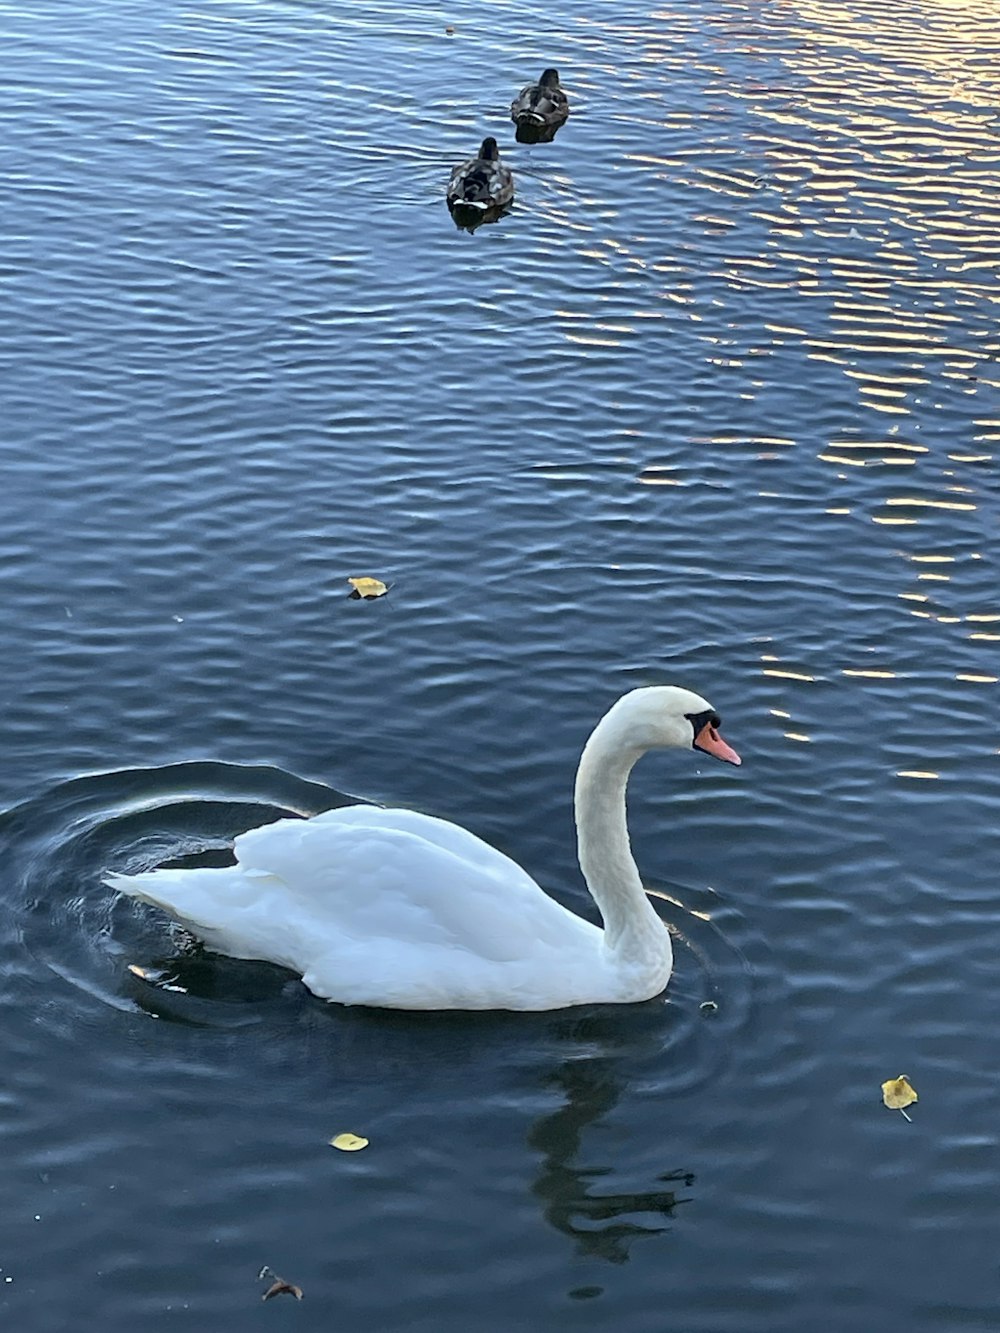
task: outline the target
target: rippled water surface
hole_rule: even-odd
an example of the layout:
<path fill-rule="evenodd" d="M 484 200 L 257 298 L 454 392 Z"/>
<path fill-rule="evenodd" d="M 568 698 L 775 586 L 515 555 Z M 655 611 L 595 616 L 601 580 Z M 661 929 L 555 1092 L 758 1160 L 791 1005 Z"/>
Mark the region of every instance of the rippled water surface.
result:
<path fill-rule="evenodd" d="M 192 1330 L 618 1330 L 622 1333 L 869 1333 L 891 1321 L 917 1333 L 997 1328 L 1000 1297 L 998 1006 L 1000 999 L 1000 600 L 996 554 L 1000 425 L 1000 11 L 992 0 L 787 0 L 524 6 L 500 0 L 419 3 L 3 2 L 1 354 L 3 568 L 0 997 L 2 1013 L 0 1305 L 11 1329 Z M 362 796 L 454 818 L 512 854 L 564 903 L 591 912 L 574 860 L 570 784 L 579 748 L 599 715 L 626 687 L 680 681 L 710 697 L 745 762 L 740 771 L 677 754 L 644 760 L 630 794 L 634 847 L 659 911 L 677 933 L 677 968 L 666 998 L 638 1006 L 536 1015 L 413 1015 L 327 1006 L 271 966 L 191 957 L 175 990 L 154 989 L 129 973 L 178 952 L 169 924 L 101 886 L 107 867 L 218 852 L 243 828 Z M 450 168 L 494 132 L 518 185 L 512 213 L 472 235 L 454 227 L 442 200 Z M 505 110 L 515 90 L 555 63 L 574 111 L 552 144 L 516 145 Z M 920 1094 L 910 1122 L 881 1106 L 879 1083 L 905 1071 Z M 261 1305 L 263 1264 L 304 1289 Z M 345 598 L 357 574 L 393 585 L 378 602 Z M 371 1139 L 353 1156 L 327 1146 L 344 1129 Z"/>

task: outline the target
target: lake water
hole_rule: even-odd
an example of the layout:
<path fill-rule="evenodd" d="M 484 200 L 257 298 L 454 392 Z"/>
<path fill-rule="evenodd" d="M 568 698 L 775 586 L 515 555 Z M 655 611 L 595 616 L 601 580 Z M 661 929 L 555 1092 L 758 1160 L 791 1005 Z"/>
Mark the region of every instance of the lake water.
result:
<path fill-rule="evenodd" d="M 1000 424 L 1000 15 L 988 1 L 671 0 L 651 6 L 458 0 L 453 5 L 259 0 L 4 3 L 2 296 L 2 817 L 0 1306 L 10 1329 L 455 1331 L 750 1333 L 995 1330 L 1000 1322 L 1000 898 L 1000 599 L 996 553 Z M 212 847 L 281 811 L 315 812 L 352 794 L 453 818 L 511 853 L 562 902 L 591 914 L 573 851 L 571 776 L 590 726 L 627 687 L 682 682 L 710 698 L 745 764 L 738 770 L 679 754 L 645 759 L 631 786 L 632 843 L 657 907 L 676 932 L 677 969 L 665 998 L 643 1005 L 538 1015 L 414 1015 L 326 1006 L 277 968 L 209 959 L 192 968 L 185 993 L 154 990 L 128 973 L 174 951 L 168 923 L 102 887 L 104 868 Z M 511 214 L 468 235 L 443 206 L 448 171 L 494 132 L 518 185 Z M 557 64 L 574 110 L 551 145 L 515 145 L 506 105 L 546 64 Z M 909 1122 L 881 1106 L 880 1083 L 905 1071 L 920 1095 Z M 304 1290 L 261 1304 L 263 1264 Z M 393 584 L 378 602 L 345 597 L 357 574 Z M 327 1145 L 344 1129 L 371 1139 L 354 1155 Z"/>

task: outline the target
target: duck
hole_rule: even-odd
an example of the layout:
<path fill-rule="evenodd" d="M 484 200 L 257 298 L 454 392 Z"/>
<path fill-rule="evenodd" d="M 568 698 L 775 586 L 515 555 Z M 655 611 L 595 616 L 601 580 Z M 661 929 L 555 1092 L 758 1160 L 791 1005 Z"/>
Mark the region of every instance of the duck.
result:
<path fill-rule="evenodd" d="M 519 140 L 522 132 L 526 132 L 536 141 L 554 136 L 555 132 L 566 120 L 569 114 L 569 104 L 565 93 L 560 86 L 558 71 L 554 68 L 545 68 L 537 83 L 524 86 L 511 104 L 511 118 L 517 127 Z"/>
<path fill-rule="evenodd" d="M 107 873 L 104 882 L 123 895 L 162 910 L 209 948 L 236 958 L 268 961 L 295 972 L 317 997 L 342 1004 L 409 1010 L 557 1010 L 585 1004 L 626 1004 L 648 1000 L 664 991 L 672 971 L 671 935 L 648 899 L 631 852 L 626 815 L 626 788 L 633 765 L 648 749 L 690 749 L 739 766 L 741 759 L 721 736 L 719 716 L 704 698 L 680 686 L 644 686 L 625 693 L 602 717 L 585 744 L 575 777 L 574 808 L 580 869 L 603 923 L 600 927 L 555 902 L 513 859 L 454 822 L 412 810 L 364 804 L 345 805 L 308 818 L 284 818 L 235 837 L 233 866 L 193 868 L 161 867 L 135 874 Z"/>
<path fill-rule="evenodd" d="M 496 139 L 489 135 L 482 142 L 478 155 L 455 167 L 452 171 L 447 191 L 447 204 L 452 211 L 460 209 L 478 213 L 502 210 L 514 197 L 514 184 L 511 171 L 501 162 Z"/>

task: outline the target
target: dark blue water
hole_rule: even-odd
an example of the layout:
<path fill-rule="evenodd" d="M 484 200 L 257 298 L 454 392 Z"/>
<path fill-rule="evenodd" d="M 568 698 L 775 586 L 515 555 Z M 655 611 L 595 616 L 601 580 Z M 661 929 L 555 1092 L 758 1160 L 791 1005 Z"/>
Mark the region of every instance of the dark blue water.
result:
<path fill-rule="evenodd" d="M 397 3 L 0 4 L 5 39 L 0 286 L 2 684 L 0 1005 L 2 1009 L 0 1307 L 18 1333 L 70 1328 L 242 1331 L 256 1323 L 313 1330 L 609 1329 L 630 1333 L 870 1333 L 890 1319 L 917 1333 L 996 1329 L 1000 1302 L 998 1075 L 1000 794 L 998 525 L 1000 164 L 995 5 L 674 2 L 647 9 L 466 0 L 447 10 Z M 314 812 L 350 796 L 408 805 L 458 821 L 511 853 L 565 904 L 589 912 L 572 844 L 571 777 L 586 733 L 618 693 L 653 680 L 688 684 L 717 706 L 744 768 L 651 757 L 636 772 L 629 811 L 637 860 L 677 938 L 677 969 L 664 1001 L 546 1015 L 409 1015 L 324 1005 L 276 968 L 208 959 L 186 977 L 185 993 L 154 990 L 128 973 L 175 951 L 168 924 L 101 886 L 107 866 L 195 853 L 283 811 Z M 518 184 L 511 215 L 468 235 L 443 206 L 449 171 L 493 132 Z M 511 95 L 549 63 L 558 66 L 574 112 L 551 145 L 517 146 L 505 112 Z M 919 1093 L 910 1124 L 881 1106 L 879 1084 L 905 1071 Z M 261 1305 L 263 1264 L 304 1289 Z M 348 601 L 350 575 L 392 583 L 379 602 Z M 344 1129 L 371 1139 L 352 1156 L 327 1146 Z"/>

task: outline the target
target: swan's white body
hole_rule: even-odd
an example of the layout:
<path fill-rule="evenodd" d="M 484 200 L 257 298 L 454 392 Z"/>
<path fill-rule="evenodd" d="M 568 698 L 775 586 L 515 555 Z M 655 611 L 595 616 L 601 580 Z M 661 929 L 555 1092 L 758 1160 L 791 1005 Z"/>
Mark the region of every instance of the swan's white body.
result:
<path fill-rule="evenodd" d="M 581 869 L 605 922 L 603 931 L 558 905 L 513 861 L 458 825 L 410 811 L 361 805 L 338 808 L 307 820 L 287 819 L 249 831 L 235 839 L 236 867 L 159 870 L 134 875 L 107 875 L 109 885 L 162 908 L 213 948 L 236 957 L 271 961 L 297 971 L 314 994 L 338 1002 L 410 1009 L 489 1009 L 544 1010 L 598 1002 L 632 1002 L 656 996 L 666 985 L 672 968 L 671 936 L 650 905 L 631 855 L 626 824 L 625 789 L 630 770 L 643 751 L 654 746 L 690 746 L 712 708 L 698 696 L 675 687 L 651 687 L 626 694 L 598 724 L 581 757 L 576 786 L 576 811 Z M 740 762 L 711 728 L 719 756 Z"/>

